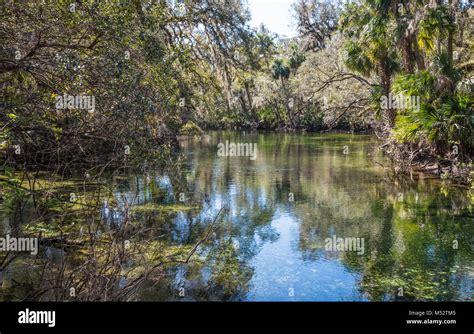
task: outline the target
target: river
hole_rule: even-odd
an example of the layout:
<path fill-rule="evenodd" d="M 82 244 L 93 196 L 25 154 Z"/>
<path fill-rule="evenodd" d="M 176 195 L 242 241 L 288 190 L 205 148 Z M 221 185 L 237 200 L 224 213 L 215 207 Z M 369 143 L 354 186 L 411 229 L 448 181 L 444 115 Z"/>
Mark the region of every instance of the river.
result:
<path fill-rule="evenodd" d="M 193 246 L 209 231 L 208 239 L 199 246 L 189 263 L 169 266 L 160 281 L 145 282 L 132 299 L 149 301 L 196 300 L 291 301 L 370 301 L 403 300 L 473 300 L 474 223 L 473 202 L 466 188 L 450 185 L 425 174 L 394 175 L 375 138 L 367 135 L 335 134 L 289 134 L 219 131 L 198 137 L 181 139 L 183 159 L 171 170 L 147 175 L 132 175 L 120 178 L 113 192 L 117 202 L 129 201 L 135 208 L 135 218 L 144 226 L 160 227 L 153 237 L 174 246 Z M 256 145 L 255 156 L 218 156 L 218 143 L 246 143 Z M 101 207 L 102 220 L 111 225 L 120 223 L 121 217 L 113 212 L 108 203 Z"/>

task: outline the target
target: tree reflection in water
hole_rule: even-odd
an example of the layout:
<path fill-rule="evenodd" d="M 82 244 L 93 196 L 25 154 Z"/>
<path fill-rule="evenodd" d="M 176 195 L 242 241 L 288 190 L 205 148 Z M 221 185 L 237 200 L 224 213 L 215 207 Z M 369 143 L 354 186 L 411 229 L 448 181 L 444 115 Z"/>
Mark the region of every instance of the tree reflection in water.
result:
<path fill-rule="evenodd" d="M 38 216 L 27 202 L 21 212 L 23 219 L 13 214 L 4 219 L 5 229 L 16 225 L 21 233 L 43 231 L 43 236 L 62 230 L 72 240 L 78 241 L 80 233 L 96 240 L 95 249 L 114 249 L 112 260 L 90 255 L 91 244 L 65 248 L 67 256 L 52 266 L 48 258 L 25 261 L 26 256 L 11 263 L 2 270 L 3 288 L 0 293 L 3 299 L 73 299 L 64 291 L 72 285 L 91 280 L 82 289 L 94 282 L 111 293 L 106 298 L 97 292 L 79 292 L 77 296 L 103 300 L 452 300 L 471 300 L 473 291 L 473 255 L 474 217 L 467 189 L 447 185 L 420 175 L 394 177 L 389 169 L 379 166 L 388 164 L 377 149 L 377 142 L 369 136 L 333 134 L 292 134 L 215 132 L 206 137 L 183 140 L 184 160 L 170 169 L 137 176 L 113 177 L 101 182 L 105 190 L 76 184 L 58 186 L 57 193 L 83 192 L 86 203 L 79 208 L 69 207 L 70 217 L 65 219 L 53 214 Z M 217 157 L 217 144 L 226 141 L 258 144 L 258 158 L 254 161 L 246 157 Z M 333 236 L 365 238 L 365 252 L 361 256 L 354 252 L 332 252 L 324 249 L 324 240 Z M 81 277 L 59 280 L 54 289 L 63 293 L 52 293 L 51 280 L 57 278 L 56 268 L 65 267 L 65 277 L 92 258 L 96 261 L 95 267 L 89 264 Z M 50 281 L 49 286 L 33 275 L 46 264 L 49 269 L 46 276 Z M 49 243 L 48 248 L 63 249 L 56 244 Z M 151 268 L 161 263 L 158 271 L 150 272 Z M 36 223 L 25 224 L 25 217 Z M 139 284 L 128 285 L 139 277 Z M 125 241 L 131 241 L 129 249 L 125 247 Z M 32 295 L 33 291 L 49 291 Z M 105 242 L 101 247 L 97 240 Z M 29 270 L 23 270 L 26 262 Z"/>

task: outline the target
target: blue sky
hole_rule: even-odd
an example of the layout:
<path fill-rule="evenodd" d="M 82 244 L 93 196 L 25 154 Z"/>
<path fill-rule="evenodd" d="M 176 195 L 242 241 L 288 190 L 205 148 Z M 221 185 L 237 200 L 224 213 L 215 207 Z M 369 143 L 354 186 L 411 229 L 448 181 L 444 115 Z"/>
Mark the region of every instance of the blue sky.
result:
<path fill-rule="evenodd" d="M 247 0 L 249 5 L 250 11 L 252 16 L 251 25 L 253 27 L 259 27 L 262 22 L 269 30 L 276 33 L 290 37 L 296 36 L 296 33 L 293 24 L 292 16 L 290 12 L 290 7 L 294 0 Z"/>

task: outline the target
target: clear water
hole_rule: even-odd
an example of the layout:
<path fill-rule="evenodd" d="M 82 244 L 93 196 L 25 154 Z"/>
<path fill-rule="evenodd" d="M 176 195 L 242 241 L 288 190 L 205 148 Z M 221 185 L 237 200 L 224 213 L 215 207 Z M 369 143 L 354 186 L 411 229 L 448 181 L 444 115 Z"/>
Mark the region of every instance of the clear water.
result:
<path fill-rule="evenodd" d="M 177 214 L 170 235 L 181 241 L 190 240 L 206 216 L 213 217 L 225 204 L 229 209 L 216 243 L 208 251 L 232 248 L 228 255 L 216 258 L 211 255 L 204 264 L 194 271 L 184 267 L 170 274 L 170 278 L 161 290 L 147 289 L 142 298 L 156 300 L 182 299 L 203 300 L 296 301 L 421 300 L 471 300 L 473 295 L 474 221 L 472 201 L 465 189 L 447 186 L 427 175 L 393 176 L 378 149 L 378 143 L 370 136 L 338 134 L 292 134 L 216 132 L 197 140 L 187 140 L 182 145 L 187 159 L 183 167 L 187 186 L 195 196 L 206 193 L 208 197 L 205 207 L 196 214 Z M 257 143 L 257 157 L 254 161 L 247 157 L 217 157 L 217 145 L 227 140 L 232 143 Z M 364 238 L 364 253 L 326 250 L 325 239 L 334 236 L 345 238 Z M 178 288 L 184 288 L 187 297 L 176 297 Z"/>
<path fill-rule="evenodd" d="M 137 206 L 150 208 L 138 212 L 135 217 L 143 226 L 158 228 L 151 238 L 173 245 L 194 245 L 209 231 L 209 238 L 202 243 L 190 263 L 167 268 L 161 281 L 146 281 L 133 299 L 139 300 L 330 301 L 422 300 L 472 300 L 474 272 L 474 217 L 472 196 L 467 188 L 449 185 L 426 175 L 396 176 L 390 170 L 389 163 L 378 150 L 379 143 L 371 136 L 340 134 L 292 134 L 225 132 L 213 132 L 208 135 L 180 141 L 185 159 L 170 170 L 149 175 L 132 175 L 115 180 L 115 197 L 119 204 L 128 201 Z M 257 143 L 257 155 L 255 160 L 245 157 L 218 157 L 218 144 L 227 140 L 231 143 Z M 327 248 L 327 237 L 363 239 L 363 250 L 337 250 Z M 106 203 L 100 208 L 100 215 L 107 226 L 117 226 L 123 218 Z M 173 210 L 153 209 L 153 205 L 175 205 Z M 179 202 L 180 194 L 184 194 L 185 201 Z"/>

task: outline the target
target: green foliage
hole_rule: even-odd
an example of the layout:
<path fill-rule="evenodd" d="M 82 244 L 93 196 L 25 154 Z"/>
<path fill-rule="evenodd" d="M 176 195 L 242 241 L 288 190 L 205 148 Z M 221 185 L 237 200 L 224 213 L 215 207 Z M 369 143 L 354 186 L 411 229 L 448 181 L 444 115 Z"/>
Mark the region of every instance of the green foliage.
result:
<path fill-rule="evenodd" d="M 275 59 L 271 67 L 271 71 L 272 75 L 273 78 L 279 80 L 286 80 L 289 78 L 290 74 L 290 67 L 284 59 Z"/>
<path fill-rule="evenodd" d="M 398 94 L 400 93 L 406 96 L 420 96 L 422 102 L 419 109 L 411 110 L 406 110 L 397 117 L 394 133 L 395 138 L 402 142 L 413 142 L 425 140 L 434 144 L 439 153 L 445 153 L 455 144 L 460 146 L 465 154 L 469 154 L 474 148 L 474 125 L 472 117 L 472 108 L 474 100 L 472 96 L 459 93 L 451 93 L 437 90 L 437 79 L 428 71 L 421 71 L 415 74 L 400 76 L 395 80 L 394 87 L 394 92 Z"/>
<path fill-rule="evenodd" d="M 391 141 L 390 154 L 399 160 L 405 160 L 404 156 L 410 156 L 408 146 L 395 144 L 413 143 L 425 146 L 424 154 L 419 155 L 425 158 L 446 159 L 453 159 L 452 146 L 456 144 L 460 154 L 455 153 L 457 162 L 469 162 L 474 151 L 472 108 L 471 68 L 459 66 L 453 50 L 457 47 L 464 49 L 463 35 L 458 33 L 472 30 L 459 17 L 471 17 L 473 13 L 458 3 L 449 4 L 424 1 L 407 4 L 396 4 L 390 1 L 377 1 L 366 0 L 346 5 L 340 19 L 340 30 L 347 39 L 343 49 L 343 58 L 347 68 L 369 79 L 376 77 L 378 86 L 372 86 L 370 104 L 383 123 L 383 137 Z M 420 100 L 419 108 L 381 107 L 381 98 L 389 95 Z M 411 163 L 413 157 L 409 157 Z"/>
<path fill-rule="evenodd" d="M 203 131 L 198 125 L 191 121 L 189 121 L 185 124 L 183 125 L 179 132 L 179 134 L 184 135 L 199 135 L 203 133 Z"/>
<path fill-rule="evenodd" d="M 448 151 L 452 145 L 457 144 L 464 148 L 467 152 L 471 152 L 474 148 L 474 140 L 473 121 L 471 115 L 473 100 L 471 97 L 459 97 L 455 96 L 443 101 L 435 101 L 431 104 L 422 103 L 419 110 L 414 110 L 398 116 L 394 132 L 395 138 L 403 142 L 413 142 L 425 139 L 429 142 L 435 144 L 440 153 Z"/>
<path fill-rule="evenodd" d="M 272 47 L 272 39 L 263 31 L 256 37 L 246 24 L 248 18 L 240 5 L 217 4 L 206 1 L 199 3 L 185 2 L 185 13 L 178 13 L 174 3 L 154 2 L 146 6 L 140 1 L 116 1 L 99 2 L 91 0 L 73 4 L 66 1 L 52 2 L 24 1 L 20 7 L 11 2 L 2 7 L 5 28 L 0 34 L 5 47 L 0 52 L 0 74 L 3 84 L 1 96 L 6 113 L 0 113 L 1 136 L 11 145 L 21 145 L 22 155 L 9 155 L 10 162 L 44 166 L 93 165 L 105 163 L 110 167 L 121 165 L 124 160 L 131 161 L 154 157 L 160 159 L 165 152 L 170 152 L 175 142 L 173 138 L 183 126 L 185 130 L 199 130 L 184 123 L 188 120 L 197 121 L 198 116 L 221 110 L 223 106 L 217 99 L 224 97 L 222 80 L 215 80 L 214 64 L 231 71 L 237 69 L 244 72 L 262 67 Z M 94 96 L 96 106 L 94 112 L 81 109 L 57 109 L 56 99 L 66 94 L 72 96 Z M 232 56 L 237 50 L 243 55 L 237 62 Z M 129 156 L 124 155 L 125 147 L 131 148 Z M 257 52 L 264 54 L 263 60 Z"/>
<path fill-rule="evenodd" d="M 3 169 L 3 175 L 0 175 L 0 211 L 11 213 L 27 201 L 30 193 L 27 188 L 22 187 L 22 181 L 14 170 L 13 168 L 7 167 Z"/>
<path fill-rule="evenodd" d="M 298 127 L 304 128 L 309 130 L 312 131 L 316 131 L 320 130 L 324 128 L 324 113 L 317 108 L 313 107 L 314 108 L 309 108 L 302 116 L 298 118 Z"/>
<path fill-rule="evenodd" d="M 345 63 L 348 68 L 361 74 L 365 76 L 370 76 L 370 75 L 374 69 L 374 66 L 370 59 L 369 55 L 366 54 L 363 47 L 359 43 L 355 41 L 348 41 L 345 47 L 344 54 L 344 59 Z"/>
<path fill-rule="evenodd" d="M 393 92 L 396 94 L 402 94 L 406 96 L 419 96 L 422 101 L 431 101 L 433 93 L 434 86 L 436 81 L 434 77 L 429 70 L 424 70 L 412 75 L 400 75 L 395 78 L 393 86 Z"/>
<path fill-rule="evenodd" d="M 295 44 L 291 46 L 291 54 L 288 61 L 290 68 L 294 70 L 298 69 L 301 65 L 306 59 L 305 55 L 301 52 L 296 44 Z"/>
<path fill-rule="evenodd" d="M 231 240 L 223 240 L 208 256 L 207 260 L 213 265 L 212 280 L 213 287 L 223 291 L 224 299 L 227 299 L 232 296 L 238 296 L 248 290 L 249 280 L 253 274 L 253 270 L 246 265 L 245 261 L 240 260 L 238 252 Z"/>
<path fill-rule="evenodd" d="M 423 48 L 429 52 L 435 51 L 435 44 L 436 38 L 446 38 L 448 33 L 453 31 L 455 27 L 452 21 L 452 18 L 449 12 L 449 8 L 446 6 L 439 6 L 435 8 L 428 8 L 423 19 L 420 24 L 420 27 L 418 37 L 418 42 L 421 48 Z"/>

